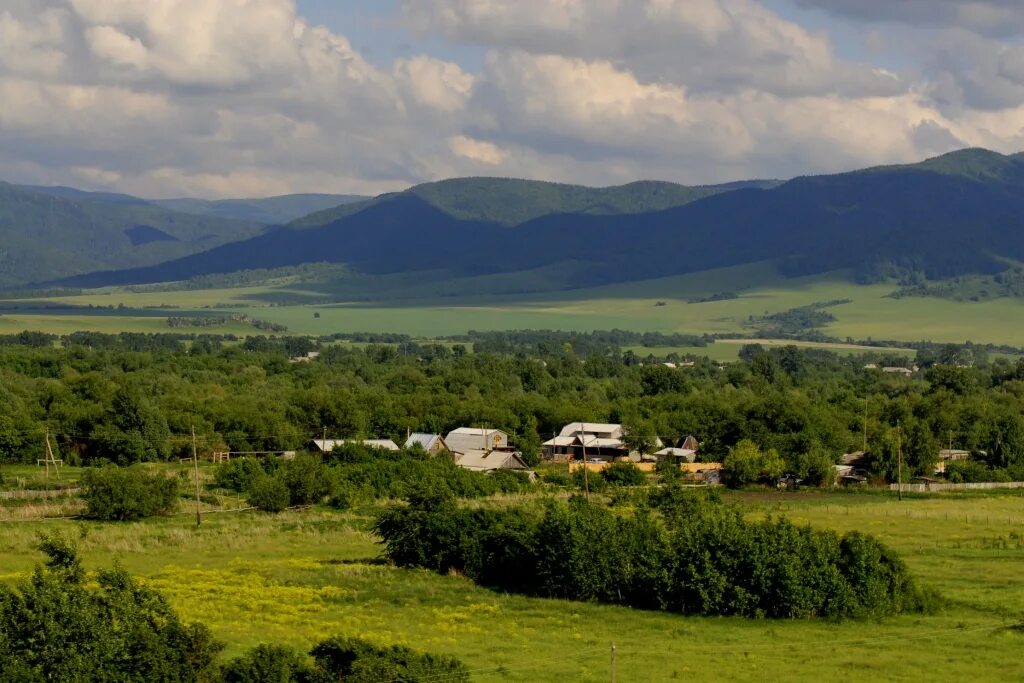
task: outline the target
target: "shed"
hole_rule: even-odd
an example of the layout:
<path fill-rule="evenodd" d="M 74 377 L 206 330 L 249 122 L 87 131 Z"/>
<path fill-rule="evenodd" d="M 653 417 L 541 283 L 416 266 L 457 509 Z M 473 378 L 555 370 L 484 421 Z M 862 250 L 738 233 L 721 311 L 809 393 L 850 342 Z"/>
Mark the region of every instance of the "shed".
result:
<path fill-rule="evenodd" d="M 411 433 L 404 445 L 404 448 L 409 449 L 417 445 L 428 453 L 433 454 L 448 453 L 449 449 L 443 437 L 439 434 L 417 433 Z"/>

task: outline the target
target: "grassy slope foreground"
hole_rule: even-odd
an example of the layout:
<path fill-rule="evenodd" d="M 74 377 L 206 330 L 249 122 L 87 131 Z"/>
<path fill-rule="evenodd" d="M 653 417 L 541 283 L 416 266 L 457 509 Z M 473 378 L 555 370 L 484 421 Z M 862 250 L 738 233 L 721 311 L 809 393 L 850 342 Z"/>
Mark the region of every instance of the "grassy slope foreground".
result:
<path fill-rule="evenodd" d="M 1024 610 L 1024 585 L 1019 581 L 1024 560 L 1022 498 L 1018 495 L 916 498 L 902 503 L 875 494 L 737 494 L 751 516 L 782 513 L 821 528 L 868 531 L 896 549 L 922 583 L 939 589 L 949 601 L 938 615 L 841 622 L 695 618 L 614 607 L 504 595 L 475 587 L 465 578 L 391 568 L 376 561 L 380 549 L 366 530 L 370 519 L 359 514 L 309 511 L 280 515 L 210 515 L 196 531 L 187 513 L 174 518 L 129 524 L 49 522 L 80 537 L 88 565 L 109 564 L 114 558 L 166 594 L 185 619 L 206 621 L 233 655 L 256 641 L 271 641 L 303 647 L 327 635 L 340 633 L 457 655 L 467 663 L 475 681 L 607 681 L 611 641 L 616 642 L 619 680 L 758 681 L 916 681 L 1017 680 L 1024 676 L 1020 653 L 1024 637 L 1018 627 Z M 4 581 L 28 570 L 37 557 L 32 547 L 39 523 L 4 524 L 0 555 Z"/>

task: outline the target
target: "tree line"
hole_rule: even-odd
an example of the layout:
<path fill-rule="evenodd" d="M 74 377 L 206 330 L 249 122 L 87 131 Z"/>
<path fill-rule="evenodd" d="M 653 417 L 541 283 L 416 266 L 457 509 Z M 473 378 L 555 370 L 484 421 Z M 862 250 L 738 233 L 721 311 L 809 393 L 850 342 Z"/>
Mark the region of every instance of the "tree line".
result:
<path fill-rule="evenodd" d="M 907 379 L 864 368 L 867 363 L 884 361 L 884 355 L 840 356 L 822 350 L 745 348 L 740 362 L 723 366 L 702 358 L 683 370 L 612 348 L 601 355 L 579 356 L 572 347 L 550 348 L 545 354 L 478 352 L 438 343 L 366 344 L 319 344 L 303 337 L 229 339 L 210 336 L 78 334 L 63 338 L 61 348 L 30 336 L 25 344 L 0 344 L 0 462 L 34 462 L 43 454 L 46 429 L 68 464 L 129 463 L 190 457 L 193 425 L 201 451 L 301 450 L 316 435 L 345 438 L 390 438 L 402 444 L 408 431 L 444 433 L 455 427 L 486 425 L 502 428 L 533 463 L 543 442 L 569 423 L 582 420 L 623 423 L 631 433 L 656 435 L 666 442 L 692 434 L 701 442 L 700 459 L 720 462 L 745 439 L 779 457 L 785 470 L 807 477 L 843 453 L 863 448 L 865 435 L 875 477 L 894 479 L 899 449 L 910 474 L 931 474 L 939 449 L 950 445 L 975 453 L 974 462 L 991 475 L 1024 479 L 1024 363 L 999 357 L 969 366 L 936 362 Z M 291 363 L 289 359 L 314 348 L 322 353 L 313 363 Z"/>

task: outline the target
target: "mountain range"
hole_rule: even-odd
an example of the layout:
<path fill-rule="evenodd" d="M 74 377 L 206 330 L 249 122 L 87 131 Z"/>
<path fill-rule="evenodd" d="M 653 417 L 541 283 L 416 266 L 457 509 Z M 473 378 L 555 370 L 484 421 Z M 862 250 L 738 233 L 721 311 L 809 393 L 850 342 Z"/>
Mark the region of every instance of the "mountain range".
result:
<path fill-rule="evenodd" d="M 365 197 L 338 195 L 292 195 L 262 199 L 218 200 L 185 199 L 151 200 L 118 193 L 88 192 L 72 188 L 23 186 L 0 183 L 0 286 L 12 287 L 94 271 L 136 267 L 159 263 L 259 235 L 270 225 L 285 223 L 297 217 L 348 201 L 360 201 Z"/>
<path fill-rule="evenodd" d="M 605 189 L 512 179 L 466 178 L 419 185 L 408 190 L 342 204 L 293 220 L 289 225 L 270 228 L 176 258 L 73 276 L 33 279 L 83 287 L 159 282 L 246 269 L 287 267 L 310 262 L 344 263 L 353 271 L 373 274 L 430 272 L 430 277 L 505 273 L 572 264 L 575 286 L 648 278 L 771 260 L 790 276 L 846 269 L 862 281 L 910 271 L 934 279 L 960 274 L 997 272 L 1024 258 L 1024 155 L 1006 155 L 970 148 L 910 165 L 878 167 L 840 174 L 691 187 L 648 180 Z M 172 234 L 152 221 L 146 224 Z M 168 243 L 149 241 L 144 247 Z"/>

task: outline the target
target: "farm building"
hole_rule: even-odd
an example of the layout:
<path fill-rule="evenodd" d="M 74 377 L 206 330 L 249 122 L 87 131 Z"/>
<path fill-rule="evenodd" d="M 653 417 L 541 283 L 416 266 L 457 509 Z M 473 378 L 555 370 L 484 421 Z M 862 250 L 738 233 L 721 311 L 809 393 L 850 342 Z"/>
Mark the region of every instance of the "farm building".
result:
<path fill-rule="evenodd" d="M 953 461 L 959 461 L 968 460 L 971 455 L 970 451 L 955 449 L 941 449 L 938 454 L 938 461 L 935 470 L 936 475 L 945 473 L 947 463 Z"/>
<path fill-rule="evenodd" d="M 654 454 L 660 458 L 669 457 L 673 458 L 678 462 L 684 461 L 691 463 L 695 462 L 699 444 L 695 437 L 691 436 L 687 436 L 678 440 L 675 446 L 661 449 Z"/>
<path fill-rule="evenodd" d="M 430 454 L 434 455 L 444 453 L 449 453 L 449 449 L 443 437 L 439 434 L 417 433 L 411 433 L 404 445 L 404 448 L 409 449 L 417 445 Z"/>
<path fill-rule="evenodd" d="M 389 439 L 368 439 L 364 440 L 354 439 L 314 439 L 312 443 L 316 450 L 325 453 L 329 453 L 337 446 L 343 445 L 347 443 L 354 444 L 360 444 L 371 448 L 375 448 L 390 451 L 400 451 L 399 446 L 393 441 Z"/>
<path fill-rule="evenodd" d="M 690 449 L 675 447 L 668 447 L 660 450 L 653 454 L 660 458 L 672 458 L 678 461 L 685 461 L 691 463 L 695 462 L 696 456 L 696 451 Z"/>
<path fill-rule="evenodd" d="M 510 450 L 508 434 L 500 430 L 494 429 L 467 427 L 461 427 L 451 431 L 448 435 L 444 437 L 444 441 L 449 451 L 453 453 L 463 454 L 475 450 L 487 451 L 494 450 Z"/>

